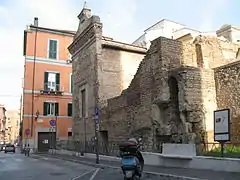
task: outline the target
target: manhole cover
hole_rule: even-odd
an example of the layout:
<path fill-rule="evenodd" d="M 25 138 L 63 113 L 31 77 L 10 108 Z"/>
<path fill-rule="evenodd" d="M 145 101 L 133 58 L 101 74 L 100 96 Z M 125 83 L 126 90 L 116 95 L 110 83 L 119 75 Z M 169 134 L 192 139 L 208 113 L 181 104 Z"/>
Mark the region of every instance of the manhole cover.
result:
<path fill-rule="evenodd" d="M 55 172 L 51 173 L 50 174 L 50 175 L 55 176 L 61 176 L 67 174 L 65 173 L 57 172 L 53 173 Z"/>

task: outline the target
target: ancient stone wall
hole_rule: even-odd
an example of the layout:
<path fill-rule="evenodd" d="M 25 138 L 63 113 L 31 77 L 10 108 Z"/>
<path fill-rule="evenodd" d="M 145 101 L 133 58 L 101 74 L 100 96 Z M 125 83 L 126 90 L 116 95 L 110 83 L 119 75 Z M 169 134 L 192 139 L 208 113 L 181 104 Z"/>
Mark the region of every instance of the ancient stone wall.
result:
<path fill-rule="evenodd" d="M 240 93 L 239 88 L 240 90 L 240 81 L 239 77 L 240 71 L 240 61 L 238 61 L 231 64 L 220 67 L 215 69 L 216 92 L 217 96 L 217 101 L 218 109 L 221 109 L 230 108 L 231 116 L 231 141 L 234 143 L 239 143 L 240 141 L 240 100 L 239 102 Z"/>
<path fill-rule="evenodd" d="M 226 40 L 222 40 L 216 37 L 210 36 L 206 36 L 198 35 L 192 43 L 188 42 L 184 44 L 183 52 L 184 56 L 184 59 L 188 66 L 189 65 L 196 65 L 196 61 L 197 61 L 197 65 L 198 67 L 207 68 L 213 68 L 221 66 L 232 62 L 235 61 L 236 54 L 240 45 L 229 42 Z"/>
<path fill-rule="evenodd" d="M 149 144 L 156 145 L 161 141 L 174 142 L 188 142 L 203 141 L 205 137 L 205 122 L 206 118 L 205 113 L 207 107 L 203 103 L 202 87 L 210 91 L 212 87 L 206 88 L 208 82 L 212 82 L 213 76 L 208 77 L 209 71 L 204 71 L 200 68 L 194 67 L 182 67 L 182 43 L 177 41 L 161 37 L 152 42 L 150 48 L 145 57 L 140 64 L 137 72 L 129 87 L 123 91 L 122 95 L 108 100 L 108 106 L 102 111 L 101 122 L 101 130 L 108 131 L 109 136 L 109 140 L 118 140 L 135 136 L 142 136 L 145 142 Z M 202 76 L 206 76 L 206 84 L 202 83 Z M 166 140 L 167 136 L 171 138 Z"/>

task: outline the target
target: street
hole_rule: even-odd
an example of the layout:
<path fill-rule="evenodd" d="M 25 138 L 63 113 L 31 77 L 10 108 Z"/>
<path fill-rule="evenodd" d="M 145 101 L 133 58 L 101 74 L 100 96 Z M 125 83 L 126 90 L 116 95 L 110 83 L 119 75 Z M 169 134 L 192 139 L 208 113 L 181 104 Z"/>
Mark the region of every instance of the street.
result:
<path fill-rule="evenodd" d="M 5 154 L 4 152 L 0 152 L 0 179 L 3 180 L 63 180 L 119 180 L 123 180 L 122 174 L 120 170 L 108 168 L 100 169 L 102 168 L 95 168 L 91 166 L 88 166 L 77 163 L 62 160 L 49 157 L 43 157 L 34 155 L 26 158 L 23 154 L 16 153 L 16 154 L 11 153 Z M 145 177 L 144 180 L 154 180 L 151 178 Z"/>

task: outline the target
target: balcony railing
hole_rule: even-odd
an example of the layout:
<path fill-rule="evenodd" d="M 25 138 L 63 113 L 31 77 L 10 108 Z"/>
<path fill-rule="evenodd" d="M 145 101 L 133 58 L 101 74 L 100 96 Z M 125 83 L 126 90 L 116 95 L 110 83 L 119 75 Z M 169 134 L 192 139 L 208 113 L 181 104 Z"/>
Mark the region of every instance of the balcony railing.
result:
<path fill-rule="evenodd" d="M 47 82 L 49 83 L 44 83 L 44 91 L 55 91 L 53 92 L 57 91 L 60 91 L 60 85 L 58 84 L 56 84 L 52 82 Z"/>
<path fill-rule="evenodd" d="M 60 84 L 56 84 L 53 82 L 47 82 L 49 83 L 44 83 L 44 86 L 42 90 L 41 91 L 42 94 L 48 94 L 57 95 L 61 95 L 63 94 L 63 90 L 62 92 Z"/>

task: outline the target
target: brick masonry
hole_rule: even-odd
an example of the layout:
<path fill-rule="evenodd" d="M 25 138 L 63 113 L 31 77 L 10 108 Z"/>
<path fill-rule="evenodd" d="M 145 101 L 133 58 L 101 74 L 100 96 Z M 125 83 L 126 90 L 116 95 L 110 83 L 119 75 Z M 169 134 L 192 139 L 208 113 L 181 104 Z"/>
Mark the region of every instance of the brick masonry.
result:
<path fill-rule="evenodd" d="M 215 37 L 200 36 L 177 41 L 161 37 L 153 41 L 150 48 L 147 52 L 142 48 L 120 43 L 105 39 L 102 35 L 102 25 L 99 17 L 95 16 L 84 15 L 84 9 L 80 18 L 79 31 L 69 49 L 73 56 L 73 70 L 74 84 L 73 103 L 74 117 L 73 130 L 74 138 L 78 140 L 89 139 L 94 137 L 94 123 L 93 119 L 94 107 L 98 106 L 101 110 L 100 115 L 100 133 L 102 140 L 117 141 L 132 137 L 143 137 L 144 142 L 152 146 L 156 146 L 161 142 L 180 142 L 184 143 L 213 141 L 213 110 L 227 106 L 234 107 L 234 104 L 229 103 L 222 97 L 229 92 L 220 85 L 225 77 L 216 70 L 214 75 L 214 68 L 220 68 L 231 62 L 236 61 L 236 55 L 239 45 L 223 41 Z M 87 108 L 85 117 L 81 116 L 82 101 L 79 93 L 84 87 L 87 91 Z M 225 74 L 233 72 L 224 70 Z M 226 76 L 225 80 L 231 75 Z"/>

